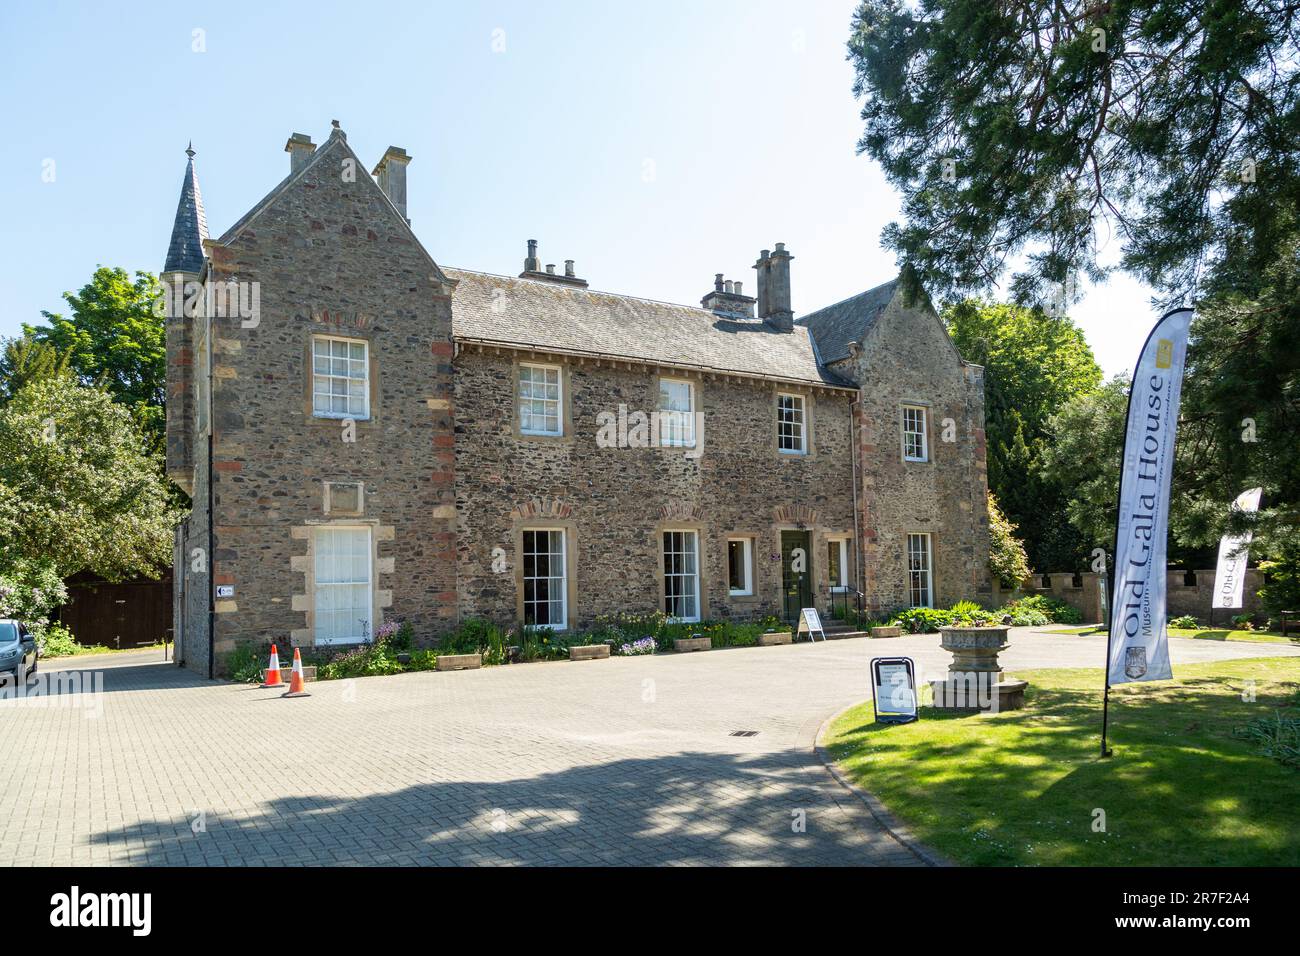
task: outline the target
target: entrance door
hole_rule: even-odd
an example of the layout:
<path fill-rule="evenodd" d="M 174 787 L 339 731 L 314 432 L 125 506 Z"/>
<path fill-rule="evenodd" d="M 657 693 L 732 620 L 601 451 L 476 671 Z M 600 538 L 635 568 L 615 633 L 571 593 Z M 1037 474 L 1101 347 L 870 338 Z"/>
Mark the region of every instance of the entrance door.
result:
<path fill-rule="evenodd" d="M 783 609 L 786 621 L 793 623 L 798 620 L 800 609 L 813 606 L 813 566 L 809 531 L 781 531 L 783 597 Z"/>

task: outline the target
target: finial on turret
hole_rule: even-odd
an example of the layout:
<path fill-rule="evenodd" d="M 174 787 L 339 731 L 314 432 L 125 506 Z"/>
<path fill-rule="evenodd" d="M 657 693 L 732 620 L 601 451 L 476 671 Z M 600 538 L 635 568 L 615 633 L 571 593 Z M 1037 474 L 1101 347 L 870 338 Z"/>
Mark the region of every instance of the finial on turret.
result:
<path fill-rule="evenodd" d="M 186 151 L 187 156 L 191 159 L 195 156 L 195 152 L 192 147 L 192 139 L 188 145 Z"/>

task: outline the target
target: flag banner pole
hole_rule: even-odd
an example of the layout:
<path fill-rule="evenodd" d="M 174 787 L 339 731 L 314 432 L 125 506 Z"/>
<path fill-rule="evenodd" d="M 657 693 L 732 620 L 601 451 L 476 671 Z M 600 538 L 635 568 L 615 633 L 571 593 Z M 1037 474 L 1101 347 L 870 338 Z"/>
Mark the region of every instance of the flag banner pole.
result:
<path fill-rule="evenodd" d="M 1156 323 L 1141 350 L 1129 394 L 1117 508 L 1112 587 L 1107 636 L 1107 655 L 1100 756 L 1108 758 L 1109 698 L 1112 684 L 1166 680 L 1172 678 L 1167 639 L 1167 548 L 1169 499 L 1182 383 L 1192 311 L 1184 307 L 1167 313 Z"/>

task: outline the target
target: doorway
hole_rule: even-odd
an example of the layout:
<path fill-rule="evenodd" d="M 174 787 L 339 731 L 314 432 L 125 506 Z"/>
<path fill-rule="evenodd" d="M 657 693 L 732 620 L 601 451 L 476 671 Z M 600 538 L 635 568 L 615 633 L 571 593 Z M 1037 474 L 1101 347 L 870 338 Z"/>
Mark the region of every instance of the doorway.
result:
<path fill-rule="evenodd" d="M 813 558 L 809 531 L 781 531 L 783 605 L 784 619 L 792 624 L 798 620 L 801 609 L 813 606 Z"/>

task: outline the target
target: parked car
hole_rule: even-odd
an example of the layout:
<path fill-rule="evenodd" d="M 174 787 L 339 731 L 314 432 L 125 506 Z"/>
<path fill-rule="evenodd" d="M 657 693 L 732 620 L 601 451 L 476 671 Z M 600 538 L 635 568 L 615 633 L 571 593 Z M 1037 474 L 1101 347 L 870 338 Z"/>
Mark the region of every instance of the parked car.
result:
<path fill-rule="evenodd" d="M 0 619 L 0 675 L 12 674 L 15 680 L 24 684 L 37 670 L 38 647 L 35 637 L 21 622 L 11 619 Z"/>

